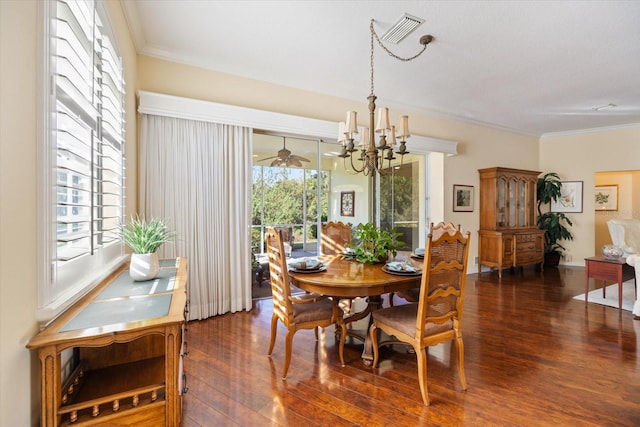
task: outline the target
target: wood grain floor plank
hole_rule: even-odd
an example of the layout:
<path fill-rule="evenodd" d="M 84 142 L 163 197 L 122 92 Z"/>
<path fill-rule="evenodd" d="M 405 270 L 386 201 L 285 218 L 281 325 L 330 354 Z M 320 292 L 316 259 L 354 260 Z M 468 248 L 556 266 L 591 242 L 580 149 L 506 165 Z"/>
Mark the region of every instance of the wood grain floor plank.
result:
<path fill-rule="evenodd" d="M 345 347 L 346 368 L 340 367 L 333 328 L 327 328 L 316 343 L 312 331 L 300 331 L 295 335 L 291 365 L 286 382 L 280 378 L 284 356 L 284 329 L 280 328 L 273 355 L 267 357 L 272 309 L 271 300 L 255 301 L 252 311 L 225 315 L 189 323 L 188 337 L 190 354 L 185 361 L 190 390 L 184 397 L 183 425 L 188 427 L 216 425 L 341 426 L 497 426 L 640 426 L 640 356 L 637 351 L 640 334 L 640 324 L 630 313 L 573 299 L 584 290 L 584 268 L 562 267 L 541 272 L 533 268 L 504 272 L 501 281 L 495 272 L 468 276 L 463 323 L 467 392 L 461 389 L 457 368 L 455 347 L 445 344 L 429 349 L 428 382 L 431 406 L 423 406 L 418 384 L 416 357 L 403 346 L 381 348 L 381 364 L 375 369 L 364 365 L 360 357 L 363 345 L 356 339 Z M 356 328 L 367 328 L 363 322 Z"/>

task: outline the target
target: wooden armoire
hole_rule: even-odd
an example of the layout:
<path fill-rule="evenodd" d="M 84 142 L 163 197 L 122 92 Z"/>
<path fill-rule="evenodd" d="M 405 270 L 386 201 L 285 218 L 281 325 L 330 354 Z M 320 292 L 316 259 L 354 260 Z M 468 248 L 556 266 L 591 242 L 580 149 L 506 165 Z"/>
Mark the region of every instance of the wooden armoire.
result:
<path fill-rule="evenodd" d="M 480 181 L 480 220 L 478 262 L 480 273 L 483 265 L 492 268 L 497 267 L 501 278 L 503 268 L 529 265 L 539 263 L 542 269 L 544 257 L 544 231 L 536 229 L 536 192 L 537 178 L 540 172 L 499 167 L 479 169 Z"/>

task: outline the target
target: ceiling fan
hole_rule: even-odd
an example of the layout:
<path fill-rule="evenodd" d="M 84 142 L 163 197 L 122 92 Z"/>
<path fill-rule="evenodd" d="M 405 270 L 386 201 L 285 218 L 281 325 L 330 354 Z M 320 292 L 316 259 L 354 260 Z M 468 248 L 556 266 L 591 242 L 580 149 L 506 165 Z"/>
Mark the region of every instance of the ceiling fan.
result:
<path fill-rule="evenodd" d="M 301 156 L 295 155 L 291 153 L 291 151 L 286 148 L 286 138 L 283 138 L 283 148 L 278 151 L 277 155 L 259 160 L 257 161 L 260 162 L 267 160 L 274 159 L 269 166 L 274 167 L 282 167 L 280 166 L 289 167 L 294 166 L 299 167 L 303 167 L 302 162 L 310 162 L 310 160 Z"/>

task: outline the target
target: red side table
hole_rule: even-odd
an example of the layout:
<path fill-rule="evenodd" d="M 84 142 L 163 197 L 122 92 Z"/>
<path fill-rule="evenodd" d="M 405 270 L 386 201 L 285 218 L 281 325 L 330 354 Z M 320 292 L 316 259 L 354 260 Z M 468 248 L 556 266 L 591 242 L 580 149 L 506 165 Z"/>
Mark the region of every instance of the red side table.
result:
<path fill-rule="evenodd" d="M 585 258 L 585 306 L 588 302 L 588 291 L 590 278 L 601 280 L 602 282 L 603 297 L 606 297 L 606 282 L 618 282 L 619 311 L 622 307 L 622 282 L 635 278 L 635 269 L 626 263 L 626 258 L 622 258 L 614 260 L 606 258 L 602 256 L 593 257 Z"/>

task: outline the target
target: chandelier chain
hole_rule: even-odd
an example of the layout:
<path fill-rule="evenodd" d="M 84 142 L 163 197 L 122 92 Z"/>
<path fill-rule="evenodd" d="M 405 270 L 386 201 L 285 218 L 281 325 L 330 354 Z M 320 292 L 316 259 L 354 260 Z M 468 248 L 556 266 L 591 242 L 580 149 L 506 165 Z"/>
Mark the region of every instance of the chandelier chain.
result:
<path fill-rule="evenodd" d="M 338 141 L 342 143 L 342 150 L 338 157 L 343 158 L 345 170 L 347 170 L 347 158 L 349 158 L 352 170 L 355 174 L 362 173 L 366 176 L 375 177 L 376 173 L 382 175 L 392 172 L 391 165 L 392 160 L 395 160 L 393 147 L 396 143 L 395 126 L 388 127 L 388 109 L 381 110 L 380 122 L 386 121 L 385 127 L 376 131 L 374 120 L 376 108 L 375 102 L 377 98 L 374 93 L 374 66 L 375 38 L 380 46 L 392 57 L 403 62 L 408 62 L 417 58 L 426 50 L 426 46 L 434 39 L 432 35 L 423 35 L 419 41 L 423 47 L 417 54 L 410 57 L 404 58 L 391 52 L 382 42 L 374 28 L 374 19 L 370 20 L 370 94 L 368 98 L 369 104 L 369 124 L 367 138 L 363 135 L 357 148 L 354 143 L 354 134 L 358 134 L 357 127 L 356 111 L 349 111 L 347 121 L 340 124 Z M 406 150 L 406 139 L 410 136 L 408 129 L 408 116 L 401 116 L 402 132 L 400 136 L 400 145 L 396 153 L 401 156 L 401 166 L 405 155 L 410 153 Z M 357 167 L 354 163 L 354 154 L 359 151 L 359 159 L 362 163 L 361 167 Z M 381 133 L 379 145 L 375 145 L 375 136 L 377 132 Z M 387 131 L 390 131 L 391 144 L 387 143 Z M 384 160 L 388 160 L 388 169 L 384 170 Z"/>
<path fill-rule="evenodd" d="M 371 18 L 370 28 L 371 32 L 370 43 L 370 95 L 374 95 L 374 43 L 373 36 L 375 32 L 373 28 L 373 24 L 374 20 L 372 19 Z"/>
<path fill-rule="evenodd" d="M 408 62 L 413 60 L 420 56 L 426 49 L 428 44 L 423 44 L 421 49 L 418 53 L 413 56 L 409 57 L 402 57 L 394 53 L 383 44 L 374 28 L 374 19 L 371 19 L 370 25 L 371 37 L 371 43 L 373 47 L 373 36 L 377 40 L 378 44 L 387 52 L 389 56 L 404 62 Z"/>
<path fill-rule="evenodd" d="M 370 21 L 370 34 L 371 32 L 370 41 L 370 94 L 373 95 L 374 93 L 374 37 L 383 50 L 387 52 L 388 55 L 398 60 L 405 62 L 409 62 L 417 58 L 426 50 L 428 43 L 422 43 L 421 39 L 422 49 L 418 53 L 410 57 L 402 57 L 394 53 L 383 44 L 374 28 L 374 21 L 373 17 Z"/>

